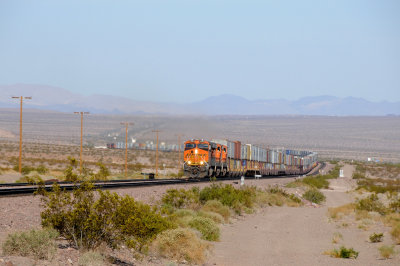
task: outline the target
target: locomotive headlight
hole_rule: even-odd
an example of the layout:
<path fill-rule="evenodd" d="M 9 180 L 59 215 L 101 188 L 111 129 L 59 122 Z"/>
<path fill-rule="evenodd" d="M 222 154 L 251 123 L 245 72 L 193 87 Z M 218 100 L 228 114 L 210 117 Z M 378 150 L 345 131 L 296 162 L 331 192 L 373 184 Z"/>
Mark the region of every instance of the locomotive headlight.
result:
<path fill-rule="evenodd" d="M 188 165 L 192 164 L 191 163 L 191 161 L 188 161 Z"/>
<path fill-rule="evenodd" d="M 204 163 L 204 161 L 200 161 L 200 164 L 203 165 Z"/>
<path fill-rule="evenodd" d="M 195 154 L 198 154 L 198 149 L 195 149 Z"/>

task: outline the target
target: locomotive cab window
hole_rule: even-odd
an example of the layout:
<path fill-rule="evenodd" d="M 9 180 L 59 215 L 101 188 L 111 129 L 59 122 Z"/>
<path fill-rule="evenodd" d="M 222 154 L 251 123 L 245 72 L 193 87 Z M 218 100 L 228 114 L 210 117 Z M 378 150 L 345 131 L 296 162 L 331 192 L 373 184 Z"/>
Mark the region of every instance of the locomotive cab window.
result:
<path fill-rule="evenodd" d="M 187 143 L 185 146 L 185 150 L 187 150 L 192 149 L 196 147 L 196 144 L 194 143 Z"/>
<path fill-rule="evenodd" d="M 198 143 L 198 148 L 203 150 L 208 151 L 209 149 L 209 145 L 205 143 L 200 143 L 199 145 Z"/>
<path fill-rule="evenodd" d="M 218 147 L 218 151 L 221 151 L 221 149 L 222 148 Z"/>

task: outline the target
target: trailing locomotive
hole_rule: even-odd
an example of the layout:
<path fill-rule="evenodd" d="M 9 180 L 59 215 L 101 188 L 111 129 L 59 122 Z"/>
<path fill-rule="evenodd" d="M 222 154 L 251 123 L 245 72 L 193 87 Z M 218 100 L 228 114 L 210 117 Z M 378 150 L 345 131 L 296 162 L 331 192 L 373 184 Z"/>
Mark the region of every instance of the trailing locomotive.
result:
<path fill-rule="evenodd" d="M 198 178 L 216 176 L 216 177 L 233 176 L 276 175 L 300 175 L 308 172 L 317 165 L 317 153 L 308 151 L 304 151 L 277 149 L 266 149 L 250 144 L 243 144 L 239 141 L 219 140 L 213 140 L 209 141 L 201 139 L 192 140 L 185 141 L 184 158 L 184 171 L 186 176 L 193 178 Z"/>

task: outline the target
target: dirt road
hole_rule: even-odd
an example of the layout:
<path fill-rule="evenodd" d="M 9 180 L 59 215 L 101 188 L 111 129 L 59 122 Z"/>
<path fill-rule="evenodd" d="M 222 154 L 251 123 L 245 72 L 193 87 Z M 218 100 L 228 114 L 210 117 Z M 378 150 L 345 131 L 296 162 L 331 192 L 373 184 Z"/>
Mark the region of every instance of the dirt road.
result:
<path fill-rule="evenodd" d="M 398 255 L 394 259 L 384 260 L 379 259 L 379 253 L 377 249 L 381 244 L 372 244 L 367 241 L 371 232 L 359 229 L 355 226 L 342 227 L 328 219 L 327 212 L 328 207 L 339 206 L 354 200 L 352 195 L 346 192 L 352 189 L 354 183 L 352 179 L 353 166 L 344 166 L 345 177 L 332 181 L 330 190 L 322 190 L 327 198 L 325 205 L 316 208 L 309 206 L 297 208 L 285 207 L 274 207 L 266 208 L 256 214 L 250 215 L 231 224 L 223 226 L 221 241 L 215 244 L 214 251 L 207 264 L 212 265 L 320 265 L 400 265 L 400 260 Z M 327 255 L 323 255 L 323 252 L 334 248 L 338 248 L 342 245 L 353 248 L 360 253 L 358 259 L 344 259 L 332 258 Z M 341 233 L 344 238 L 337 244 L 333 244 L 332 239 L 335 232 Z M 386 231 L 385 237 L 389 242 L 390 238 Z"/>

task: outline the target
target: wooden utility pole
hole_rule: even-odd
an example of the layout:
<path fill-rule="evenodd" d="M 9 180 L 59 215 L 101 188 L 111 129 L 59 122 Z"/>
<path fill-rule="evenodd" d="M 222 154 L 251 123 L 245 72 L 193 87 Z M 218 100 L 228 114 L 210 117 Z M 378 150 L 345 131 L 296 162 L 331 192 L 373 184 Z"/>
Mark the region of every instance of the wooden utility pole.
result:
<path fill-rule="evenodd" d="M 162 132 L 159 130 L 154 130 L 151 132 L 155 132 L 156 134 L 156 144 L 157 142 L 156 147 L 156 173 L 155 175 L 157 178 L 158 174 L 158 156 L 159 140 L 159 132 Z"/>
<path fill-rule="evenodd" d="M 125 141 L 125 177 L 127 177 L 127 157 L 128 141 L 128 127 L 129 125 L 133 125 L 135 123 L 126 122 L 122 122 L 119 124 L 124 125 L 125 125 L 125 134 L 126 132 Z"/>
<path fill-rule="evenodd" d="M 176 134 L 176 135 L 178 138 L 178 165 L 182 164 L 181 163 L 181 157 L 180 159 L 181 153 L 181 137 L 185 135 L 181 134 Z M 183 160 L 182 161 L 183 163 Z"/>
<path fill-rule="evenodd" d="M 81 128 L 80 145 L 80 174 L 82 174 L 82 170 L 83 170 L 82 166 L 83 160 L 82 162 L 83 146 L 83 115 L 85 114 L 89 114 L 89 112 L 73 112 L 76 114 L 80 114 L 81 116 Z"/>
<path fill-rule="evenodd" d="M 22 115 L 23 99 L 32 99 L 32 97 L 14 96 L 10 98 L 16 99 L 20 99 L 20 133 L 19 150 L 19 173 L 22 173 Z"/>

